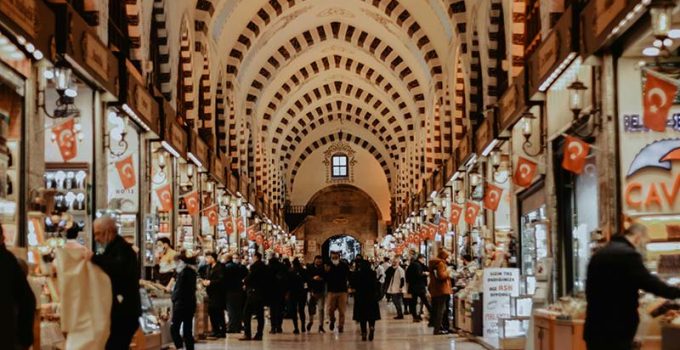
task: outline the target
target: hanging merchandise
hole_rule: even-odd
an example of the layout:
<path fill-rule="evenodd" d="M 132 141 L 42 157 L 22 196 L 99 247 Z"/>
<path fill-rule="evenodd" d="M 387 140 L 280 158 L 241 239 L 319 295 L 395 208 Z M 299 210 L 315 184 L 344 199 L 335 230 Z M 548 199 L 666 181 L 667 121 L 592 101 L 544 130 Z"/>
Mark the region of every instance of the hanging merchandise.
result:
<path fill-rule="evenodd" d="M 463 208 L 462 207 L 458 205 L 452 204 L 451 207 L 450 221 L 454 226 L 459 224 L 460 219 Z"/>
<path fill-rule="evenodd" d="M 155 191 L 161 205 L 163 211 L 168 212 L 172 210 L 173 206 L 172 196 L 172 192 L 171 183 L 163 186 L 156 189 Z"/>
<path fill-rule="evenodd" d="M 513 177 L 516 185 L 522 187 L 527 187 L 532 183 L 534 178 L 537 171 L 537 164 L 534 162 L 526 158 L 520 156 L 518 159 L 518 162 L 515 173 Z"/>
<path fill-rule="evenodd" d="M 209 225 L 213 227 L 217 225 L 219 220 L 217 219 L 219 218 L 218 213 L 218 207 L 216 204 L 210 206 L 204 210 L 203 215 L 208 218 L 208 221 Z"/>
<path fill-rule="evenodd" d="M 199 202 L 198 191 L 194 190 L 181 197 L 184 199 L 186 205 L 186 209 L 189 215 L 194 215 L 198 213 L 199 211 Z"/>
<path fill-rule="evenodd" d="M 566 138 L 563 151 L 564 155 L 562 163 L 563 168 L 576 174 L 581 174 L 584 168 L 590 149 L 590 144 L 587 143 L 578 138 L 570 136 L 566 136 Z"/>
<path fill-rule="evenodd" d="M 64 161 L 67 162 L 73 159 L 77 156 L 77 145 L 76 134 L 74 130 L 75 122 L 73 118 L 70 118 L 66 121 L 51 128 L 52 129 L 53 136 L 58 145 L 60 153 Z"/>
<path fill-rule="evenodd" d="M 123 188 L 127 190 L 135 186 L 136 184 L 136 173 L 134 167 L 132 155 L 131 154 L 126 157 L 122 159 L 115 162 L 115 166 L 118 172 Z"/>
<path fill-rule="evenodd" d="M 644 111 L 643 122 L 646 127 L 657 132 L 664 132 L 666 129 L 667 121 L 670 109 L 673 105 L 673 102 L 679 86 L 674 83 L 662 78 L 648 69 L 644 91 L 643 103 Z"/>
<path fill-rule="evenodd" d="M 484 203 L 484 208 L 495 212 L 498 208 L 503 191 L 503 188 L 497 186 L 489 183 L 486 185 L 485 196 L 483 201 Z"/>
<path fill-rule="evenodd" d="M 466 203 L 465 216 L 465 222 L 470 225 L 474 225 L 480 209 L 480 206 L 476 203 L 469 201 Z"/>

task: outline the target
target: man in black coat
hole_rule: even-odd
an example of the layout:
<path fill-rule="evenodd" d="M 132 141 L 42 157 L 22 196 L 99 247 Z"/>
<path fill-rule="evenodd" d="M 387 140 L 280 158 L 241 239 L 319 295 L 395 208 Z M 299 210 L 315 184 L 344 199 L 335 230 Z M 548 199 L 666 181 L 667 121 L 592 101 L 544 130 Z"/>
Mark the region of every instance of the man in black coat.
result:
<path fill-rule="evenodd" d="M 12 350 L 19 349 L 28 349 L 33 343 L 33 325 L 36 308 L 36 302 L 35 297 L 27 281 L 25 273 L 22 270 L 16 258 L 6 247 L 4 243 L 4 235 L 0 225 L 0 281 L 3 281 L 3 285 L 0 289 L 0 338 L 3 344 Z"/>
<path fill-rule="evenodd" d="M 348 295 L 348 283 L 350 275 L 350 270 L 349 266 L 346 262 L 341 261 L 339 252 L 331 252 L 331 265 L 326 266 L 325 278 L 327 285 L 327 314 L 330 320 L 329 328 L 333 332 L 336 320 L 335 311 L 338 310 L 338 332 L 342 333 L 344 329 L 345 314 L 347 305 Z"/>
<path fill-rule="evenodd" d="M 217 259 L 217 254 L 209 251 L 206 255 L 207 268 L 206 275 L 206 279 L 202 282 L 206 289 L 208 297 L 208 312 L 212 328 L 212 333 L 209 338 L 226 338 L 226 332 L 225 312 L 226 302 L 226 291 L 224 287 L 224 267 Z"/>
<path fill-rule="evenodd" d="M 308 332 L 310 331 L 313 325 L 314 317 L 318 310 L 320 323 L 318 329 L 319 333 L 324 333 L 325 331 L 323 326 L 325 313 L 324 310 L 326 298 L 325 272 L 322 257 L 318 255 L 314 257 L 314 262 L 307 267 L 308 285 L 308 290 L 310 295 L 308 304 L 309 322 L 306 327 Z"/>
<path fill-rule="evenodd" d="M 243 282 L 248 274 L 248 270 L 245 266 L 241 264 L 239 254 L 234 254 L 225 266 L 224 276 L 226 295 L 226 307 L 228 318 L 227 333 L 239 333 L 241 330 L 243 306 L 245 301 L 245 292 L 243 289 Z"/>
<path fill-rule="evenodd" d="M 406 271 L 406 280 L 408 284 L 408 291 L 411 296 L 411 304 L 409 308 L 412 314 L 414 322 L 419 322 L 423 320 L 420 314 L 417 310 L 417 303 L 419 298 L 421 302 L 430 313 L 431 307 L 426 295 L 427 291 L 427 282 L 428 270 L 425 264 L 425 257 L 423 254 L 419 254 L 416 259 L 413 260 Z"/>
<path fill-rule="evenodd" d="M 183 256 L 176 256 L 176 271 L 177 275 L 171 298 L 173 304 L 171 325 L 170 330 L 173 341 L 177 349 L 181 349 L 186 345 L 187 350 L 194 350 L 193 324 L 193 320 L 196 310 L 196 284 L 197 278 L 196 265 L 196 259 Z M 183 333 L 180 336 L 180 327 Z"/>
<path fill-rule="evenodd" d="M 269 260 L 268 271 L 270 276 L 268 292 L 269 292 L 267 297 L 270 308 L 271 326 L 270 334 L 282 333 L 282 328 L 284 313 L 285 298 L 288 287 L 288 270 L 284 264 L 280 262 L 277 257 L 271 257 Z"/>
<path fill-rule="evenodd" d="M 643 248 L 649 240 L 646 227 L 640 224 L 634 224 L 622 235 L 613 237 L 611 242 L 594 254 L 590 261 L 588 268 L 586 287 L 587 309 L 584 337 L 589 350 L 605 349 L 610 350 L 631 350 L 639 321 L 638 306 L 639 290 L 643 290 L 668 299 L 675 299 L 680 298 L 680 288 L 669 286 L 647 270 L 643 263 L 643 259 L 636 249 Z"/>
<path fill-rule="evenodd" d="M 262 340 L 264 325 L 264 302 L 266 291 L 270 284 L 267 268 L 262 260 L 262 255 L 258 252 L 253 255 L 253 263 L 251 264 L 249 273 L 245 279 L 246 299 L 243 316 L 244 326 L 244 337 L 239 340 Z M 251 322 L 254 314 L 257 319 L 257 331 L 254 337 L 252 337 L 251 326 Z"/>
<path fill-rule="evenodd" d="M 106 247 L 103 253 L 92 257 L 92 262 L 101 267 L 111 280 L 113 300 L 111 314 L 111 331 L 106 346 L 106 350 L 128 350 L 132 339 L 139 325 L 138 319 L 141 314 L 141 304 L 139 287 L 140 269 L 137 255 L 130 244 L 122 237 L 117 234 L 117 229 L 115 220 L 107 215 L 94 220 L 94 238 L 97 243 Z"/>

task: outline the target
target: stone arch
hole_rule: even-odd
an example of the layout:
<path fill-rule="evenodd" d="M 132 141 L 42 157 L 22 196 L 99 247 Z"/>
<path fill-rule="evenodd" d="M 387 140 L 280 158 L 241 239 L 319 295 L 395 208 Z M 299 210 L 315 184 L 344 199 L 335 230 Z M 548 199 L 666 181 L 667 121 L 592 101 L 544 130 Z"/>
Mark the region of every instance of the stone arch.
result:
<path fill-rule="evenodd" d="M 180 38 L 179 57 L 177 77 L 177 114 L 192 128 L 198 127 L 195 118 L 190 112 L 195 108 L 194 99 L 195 101 L 193 79 L 192 52 L 191 48 L 192 44 L 188 22 L 183 19 L 180 29 Z"/>
<path fill-rule="evenodd" d="M 155 78 L 155 83 L 158 87 L 166 100 L 170 101 L 172 97 L 171 72 L 170 57 L 168 43 L 168 37 L 166 25 L 165 0 L 154 0 L 152 14 L 151 37 L 151 42 L 156 44 L 153 45 L 152 54 L 154 66 Z"/>

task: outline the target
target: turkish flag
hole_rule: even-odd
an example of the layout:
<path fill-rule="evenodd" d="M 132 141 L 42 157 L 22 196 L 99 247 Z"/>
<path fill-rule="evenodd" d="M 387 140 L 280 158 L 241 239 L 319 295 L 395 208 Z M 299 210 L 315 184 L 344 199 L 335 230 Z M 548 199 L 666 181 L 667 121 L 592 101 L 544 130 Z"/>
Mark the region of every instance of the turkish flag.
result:
<path fill-rule="evenodd" d="M 487 183 L 485 192 L 484 203 L 484 208 L 489 210 L 496 211 L 500 202 L 501 197 L 503 192 L 502 188 L 492 184 Z"/>
<path fill-rule="evenodd" d="M 426 227 L 426 234 L 424 238 L 428 240 L 434 240 L 435 238 L 438 227 L 439 226 L 431 225 L 433 224 L 428 224 Z"/>
<path fill-rule="evenodd" d="M 134 167 L 132 155 L 128 155 L 128 156 L 122 159 L 115 162 L 115 166 L 117 170 L 122 185 L 125 190 L 130 189 L 136 185 L 136 173 Z"/>
<path fill-rule="evenodd" d="M 257 234 L 257 235 L 255 239 L 255 240 L 258 245 L 262 245 L 264 241 L 264 238 L 262 234 Z"/>
<path fill-rule="evenodd" d="M 515 172 L 513 177 L 515 184 L 521 187 L 526 187 L 530 185 L 533 181 L 535 175 L 537 171 L 537 164 L 530 160 L 520 156 L 518 159 L 518 161 Z"/>
<path fill-rule="evenodd" d="M 248 228 L 247 233 L 248 240 L 250 240 L 252 241 L 256 239 L 256 231 L 254 226 L 252 226 Z"/>
<path fill-rule="evenodd" d="M 225 229 L 226 233 L 230 235 L 234 233 L 234 226 L 233 221 L 231 217 L 229 217 L 225 219 L 224 218 L 223 222 Z"/>
<path fill-rule="evenodd" d="M 217 205 L 213 205 L 204 210 L 204 211 L 203 215 L 207 217 L 210 226 L 216 226 L 218 222 L 218 214 Z"/>
<path fill-rule="evenodd" d="M 71 118 L 66 121 L 60 124 L 53 127 L 52 132 L 59 148 L 60 153 L 64 161 L 66 162 L 73 159 L 77 156 L 77 140 L 75 130 L 74 132 L 75 123 L 73 118 Z"/>
<path fill-rule="evenodd" d="M 474 225 L 480 209 L 480 206 L 477 204 L 469 201 L 466 203 L 465 214 L 465 222 L 470 225 Z"/>
<path fill-rule="evenodd" d="M 245 228 L 243 222 L 242 218 L 240 217 L 238 217 L 237 220 L 236 227 L 239 234 L 243 232 Z"/>
<path fill-rule="evenodd" d="M 200 208 L 199 207 L 199 197 L 198 192 L 195 190 L 184 195 L 183 198 L 185 202 L 187 210 L 189 215 L 194 215 L 198 213 Z"/>
<path fill-rule="evenodd" d="M 586 159 L 589 153 L 590 145 L 578 138 L 570 136 L 567 136 L 563 148 L 563 152 L 564 154 L 562 164 L 563 168 L 576 174 L 581 174 L 585 165 Z"/>
<path fill-rule="evenodd" d="M 674 99 L 678 89 L 677 85 L 661 78 L 650 72 L 646 76 L 646 81 L 644 90 L 643 105 L 644 109 L 643 122 L 646 127 L 654 131 L 663 132 L 666 128 L 669 112 L 673 104 Z"/>
<path fill-rule="evenodd" d="M 445 218 L 440 218 L 440 221 L 438 226 L 438 230 L 440 234 L 445 235 L 448 230 L 448 220 L 444 219 Z"/>
<path fill-rule="evenodd" d="M 163 186 L 156 189 L 155 192 L 161 205 L 162 210 L 168 212 L 172 210 L 173 206 L 173 202 L 171 189 L 171 185 L 168 184 Z"/>
<path fill-rule="evenodd" d="M 451 207 L 450 222 L 454 225 L 458 225 L 462 212 L 463 208 L 462 207 L 458 205 L 452 204 Z"/>

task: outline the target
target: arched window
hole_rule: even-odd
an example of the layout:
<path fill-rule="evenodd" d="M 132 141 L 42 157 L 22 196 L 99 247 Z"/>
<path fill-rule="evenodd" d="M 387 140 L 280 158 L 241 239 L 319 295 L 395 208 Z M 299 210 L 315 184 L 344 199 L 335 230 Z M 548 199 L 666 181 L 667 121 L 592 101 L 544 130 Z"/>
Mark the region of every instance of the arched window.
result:
<path fill-rule="evenodd" d="M 333 178 L 344 178 L 349 176 L 348 165 L 348 159 L 347 155 L 343 154 L 336 154 L 332 156 L 332 166 L 331 173 Z"/>

